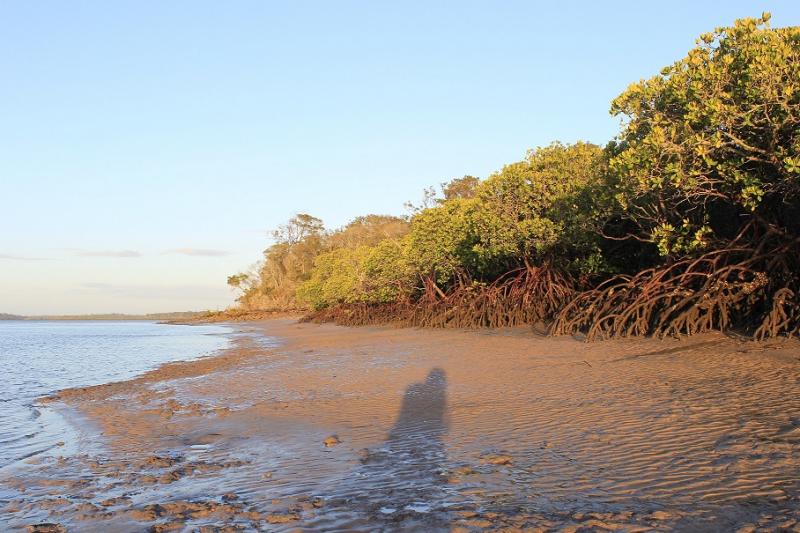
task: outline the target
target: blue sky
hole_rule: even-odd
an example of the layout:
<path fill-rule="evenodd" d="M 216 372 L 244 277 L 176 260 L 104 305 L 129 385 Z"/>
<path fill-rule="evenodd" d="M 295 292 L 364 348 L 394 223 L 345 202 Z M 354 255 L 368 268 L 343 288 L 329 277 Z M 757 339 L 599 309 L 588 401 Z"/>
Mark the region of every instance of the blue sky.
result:
<path fill-rule="evenodd" d="M 1 2 L 0 15 L 0 312 L 27 313 L 147 312 L 226 307 L 233 300 L 224 278 L 256 262 L 268 242 L 268 231 L 298 212 L 310 212 L 334 228 L 365 213 L 403 214 L 403 202 L 420 198 L 423 188 L 467 173 L 483 177 L 524 155 L 526 150 L 556 140 L 606 142 L 618 131 L 618 120 L 608 115 L 609 101 L 632 83 L 683 56 L 701 32 L 770 10 L 773 26 L 800 25 L 800 1 L 756 2 L 361 2 L 171 1 L 90 2 Z"/>

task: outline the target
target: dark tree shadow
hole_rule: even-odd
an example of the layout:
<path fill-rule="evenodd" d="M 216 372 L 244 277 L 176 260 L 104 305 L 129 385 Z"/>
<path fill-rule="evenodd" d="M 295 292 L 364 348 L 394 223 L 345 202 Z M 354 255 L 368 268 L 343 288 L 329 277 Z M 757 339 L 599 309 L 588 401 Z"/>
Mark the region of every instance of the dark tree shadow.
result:
<path fill-rule="evenodd" d="M 446 481 L 445 468 L 446 455 L 443 439 L 448 430 L 447 415 L 447 380 L 443 369 L 433 368 L 424 381 L 410 385 L 406 390 L 399 414 L 383 445 L 377 448 L 364 451 L 361 461 L 362 465 L 355 473 L 360 494 L 351 501 L 366 511 L 371 522 L 424 531 L 447 530 L 448 526 L 444 504 L 445 494 L 443 487 Z"/>

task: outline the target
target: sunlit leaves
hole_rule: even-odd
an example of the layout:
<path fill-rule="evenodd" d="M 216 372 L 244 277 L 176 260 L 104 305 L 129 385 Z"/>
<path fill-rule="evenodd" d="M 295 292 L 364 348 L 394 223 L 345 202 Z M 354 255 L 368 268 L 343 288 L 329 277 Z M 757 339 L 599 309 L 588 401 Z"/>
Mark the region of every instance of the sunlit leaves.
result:
<path fill-rule="evenodd" d="M 711 203 L 726 203 L 748 213 L 774 211 L 774 199 L 797 196 L 800 192 L 797 180 L 797 141 L 800 118 L 800 30 L 796 27 L 773 29 L 768 27 L 769 13 L 758 19 L 742 19 L 732 26 L 701 35 L 696 47 L 683 59 L 663 69 L 659 76 L 632 85 L 612 103 L 611 113 L 625 118 L 619 141 L 626 147 L 611 160 L 611 167 L 620 177 L 621 202 L 648 231 L 663 253 L 686 253 L 701 246 L 685 236 L 703 228 Z M 678 240 L 671 237 L 676 231 L 682 235 Z"/>

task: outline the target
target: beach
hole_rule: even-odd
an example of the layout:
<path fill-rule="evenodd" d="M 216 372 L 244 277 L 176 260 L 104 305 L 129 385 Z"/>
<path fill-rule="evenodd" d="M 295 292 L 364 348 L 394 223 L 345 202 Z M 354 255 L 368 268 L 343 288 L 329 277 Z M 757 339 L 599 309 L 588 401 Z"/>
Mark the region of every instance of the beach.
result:
<path fill-rule="evenodd" d="M 680 339 L 632 339 L 587 343 L 572 337 L 547 337 L 525 328 L 493 330 L 427 330 L 306 324 L 286 318 L 234 324 L 241 333 L 229 348 L 208 358 L 166 364 L 129 381 L 63 391 L 44 401 L 76 429 L 75 454 L 37 456 L 0 476 L 4 505 L 1 514 L 9 529 L 49 531 L 394 531 L 800 531 L 800 341 L 751 342 L 715 333 Z"/>

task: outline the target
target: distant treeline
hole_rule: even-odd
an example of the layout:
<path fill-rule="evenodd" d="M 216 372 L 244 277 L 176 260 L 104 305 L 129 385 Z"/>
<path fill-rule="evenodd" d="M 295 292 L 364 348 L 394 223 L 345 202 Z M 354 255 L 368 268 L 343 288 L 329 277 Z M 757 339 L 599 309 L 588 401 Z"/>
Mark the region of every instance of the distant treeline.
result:
<path fill-rule="evenodd" d="M 582 142 L 542 146 L 485 179 L 466 176 L 426 191 L 423 202 L 407 217 L 366 215 L 335 231 L 326 231 L 319 219 L 301 213 L 274 233 L 275 243 L 264 252 L 264 260 L 254 271 L 231 276 L 227 283 L 241 290 L 240 304 L 243 309 L 305 308 L 311 319 L 353 325 L 383 323 L 443 327 L 499 327 L 545 322 L 553 334 L 586 333 L 589 338 L 637 335 L 670 335 L 734 329 L 759 338 L 798 333 L 800 324 L 800 27 L 770 29 L 768 14 L 702 35 L 688 55 L 648 79 L 633 84 L 611 103 L 611 114 L 622 119 L 621 132 L 604 147 Z"/>

